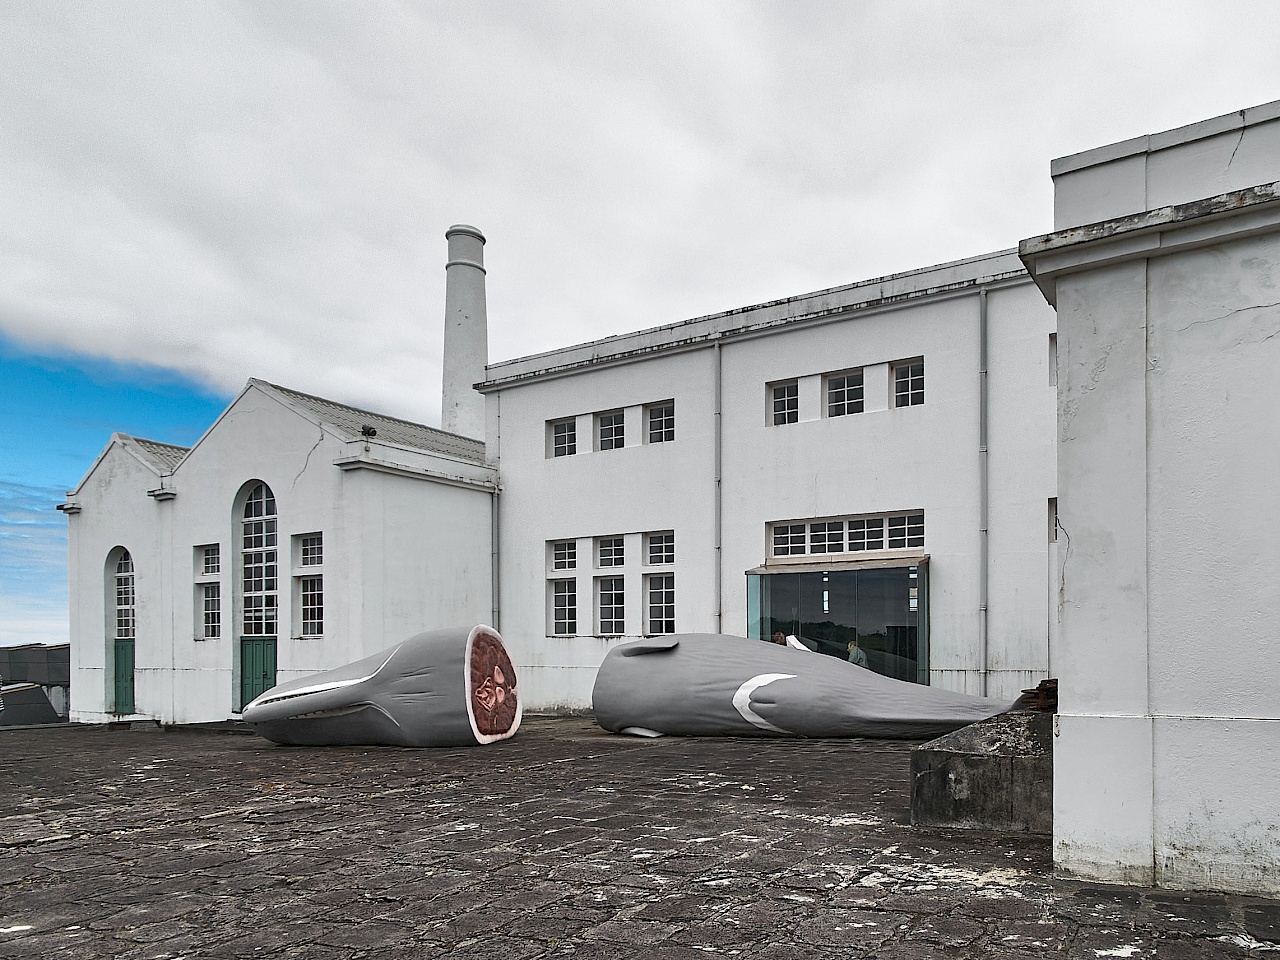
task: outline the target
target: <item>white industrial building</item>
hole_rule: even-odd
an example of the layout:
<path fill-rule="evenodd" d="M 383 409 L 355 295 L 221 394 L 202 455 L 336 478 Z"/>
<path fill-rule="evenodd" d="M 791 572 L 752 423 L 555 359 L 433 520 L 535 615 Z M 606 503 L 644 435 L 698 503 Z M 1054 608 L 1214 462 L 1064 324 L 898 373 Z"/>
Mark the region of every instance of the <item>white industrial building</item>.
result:
<path fill-rule="evenodd" d="M 526 695 L 535 706 L 574 707 L 588 704 L 596 666 L 616 640 L 674 629 L 765 638 L 779 630 L 841 657 L 856 636 L 873 669 L 904 679 L 1010 698 L 1047 675 L 1051 569 L 1049 532 L 1055 485 L 1051 367 L 1055 318 L 1011 251 L 723 313 L 491 366 L 480 389 L 488 398 L 488 458 L 501 472 L 499 592 L 503 631 L 518 659 Z"/>
<path fill-rule="evenodd" d="M 1009 699 L 1047 675 L 1061 678 L 1055 766 L 1055 859 L 1065 871 L 1102 879 L 1280 894 L 1280 669 L 1271 653 L 1280 620 L 1280 517 L 1273 492 L 1280 465 L 1280 296 L 1280 103 L 1055 161 L 1055 232 L 1006 251 L 714 315 L 488 366 L 482 235 L 470 226 L 448 231 L 443 431 L 253 381 L 190 451 L 117 434 L 62 507 L 70 517 L 73 720 L 133 716 L 176 722 L 226 719 L 264 685 L 353 660 L 429 627 L 487 621 L 501 629 L 516 663 L 527 709 L 587 708 L 596 667 L 613 644 L 660 632 L 728 632 L 761 642 L 777 631 L 902 679 Z"/>
<path fill-rule="evenodd" d="M 589 708 L 595 670 L 612 644 L 658 632 L 721 632 L 758 638 L 789 632 L 823 653 L 845 657 L 856 640 L 871 669 L 912 681 L 1010 698 L 1048 673 L 1053 552 L 1053 315 L 1012 250 L 811 294 L 486 367 L 483 238 L 472 227 L 449 232 L 444 408 L 450 433 L 362 411 L 254 380 L 190 451 L 117 434 L 63 507 L 71 517 L 74 716 L 83 720 L 137 715 L 174 723 L 223 719 L 273 683 L 359 658 L 426 628 L 464 621 L 496 621 L 517 663 L 525 704 L 533 710 Z"/>

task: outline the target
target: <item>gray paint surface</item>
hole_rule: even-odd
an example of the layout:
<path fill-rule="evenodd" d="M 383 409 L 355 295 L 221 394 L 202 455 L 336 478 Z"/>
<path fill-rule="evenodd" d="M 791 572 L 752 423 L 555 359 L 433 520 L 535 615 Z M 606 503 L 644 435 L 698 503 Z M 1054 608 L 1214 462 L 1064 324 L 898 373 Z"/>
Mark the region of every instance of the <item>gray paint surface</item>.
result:
<path fill-rule="evenodd" d="M 1008 703 L 895 680 L 831 657 L 764 642 L 716 634 L 685 634 L 624 644 L 612 649 L 600 667 L 592 695 L 596 721 L 607 730 L 642 734 L 691 735 L 912 738 L 938 736 L 1009 709 Z"/>
<path fill-rule="evenodd" d="M 487 736 L 478 730 L 468 702 L 468 662 L 473 640 L 480 635 L 502 644 L 499 634 L 487 626 L 448 628 L 422 633 L 364 659 L 271 688 L 245 707 L 241 717 L 262 736 L 285 745 L 324 745 L 470 746 L 507 738 L 518 730 L 521 714 L 513 669 L 510 680 L 511 693 L 517 697 L 514 725 L 503 735 Z"/>

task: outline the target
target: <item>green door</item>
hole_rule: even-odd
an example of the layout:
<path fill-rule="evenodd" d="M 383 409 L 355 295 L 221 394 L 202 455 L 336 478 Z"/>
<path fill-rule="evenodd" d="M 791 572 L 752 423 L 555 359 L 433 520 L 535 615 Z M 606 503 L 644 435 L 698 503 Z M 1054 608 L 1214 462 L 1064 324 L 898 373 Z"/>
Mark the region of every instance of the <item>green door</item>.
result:
<path fill-rule="evenodd" d="M 134 688 L 134 640 L 130 638 L 116 638 L 114 642 L 114 688 L 113 709 L 115 714 L 127 715 L 135 713 Z"/>
<path fill-rule="evenodd" d="M 242 638 L 240 647 L 241 663 L 240 706 L 246 705 L 262 693 L 276 685 L 276 638 Z"/>

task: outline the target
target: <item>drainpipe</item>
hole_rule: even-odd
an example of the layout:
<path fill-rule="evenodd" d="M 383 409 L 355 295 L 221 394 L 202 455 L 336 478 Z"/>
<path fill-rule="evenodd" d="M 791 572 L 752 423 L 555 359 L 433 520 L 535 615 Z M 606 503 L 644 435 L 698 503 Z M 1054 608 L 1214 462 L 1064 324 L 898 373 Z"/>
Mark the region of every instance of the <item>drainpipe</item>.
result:
<path fill-rule="evenodd" d="M 713 346 L 714 360 L 714 545 L 716 602 L 716 633 L 723 633 L 722 617 L 723 613 L 722 528 L 722 368 L 721 345 L 718 340 Z"/>
<path fill-rule="evenodd" d="M 493 464 L 498 470 L 498 479 L 491 495 L 491 594 L 492 600 L 491 625 L 495 631 L 501 632 L 500 617 L 500 522 L 499 499 L 501 486 L 500 461 L 501 423 L 500 393 L 492 394 L 495 407 L 495 429 L 493 445 Z"/>
<path fill-rule="evenodd" d="M 980 520 L 979 597 L 979 638 L 981 673 L 981 695 L 987 697 L 989 682 L 988 626 L 989 576 L 989 462 L 988 439 L 988 290 L 984 287 L 979 290 L 979 494 Z"/>

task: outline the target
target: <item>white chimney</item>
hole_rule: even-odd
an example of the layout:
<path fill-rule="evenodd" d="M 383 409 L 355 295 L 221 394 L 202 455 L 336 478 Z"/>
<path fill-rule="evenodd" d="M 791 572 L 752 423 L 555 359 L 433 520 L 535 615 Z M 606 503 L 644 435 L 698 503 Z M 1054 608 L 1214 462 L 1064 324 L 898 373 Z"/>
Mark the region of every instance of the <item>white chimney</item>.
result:
<path fill-rule="evenodd" d="M 487 318 L 483 254 L 484 236 L 476 227 L 461 224 L 452 226 L 444 233 L 448 243 L 442 385 L 442 428 L 447 431 L 482 440 L 485 435 L 485 397 L 472 387 L 484 378 L 487 359 Z"/>

